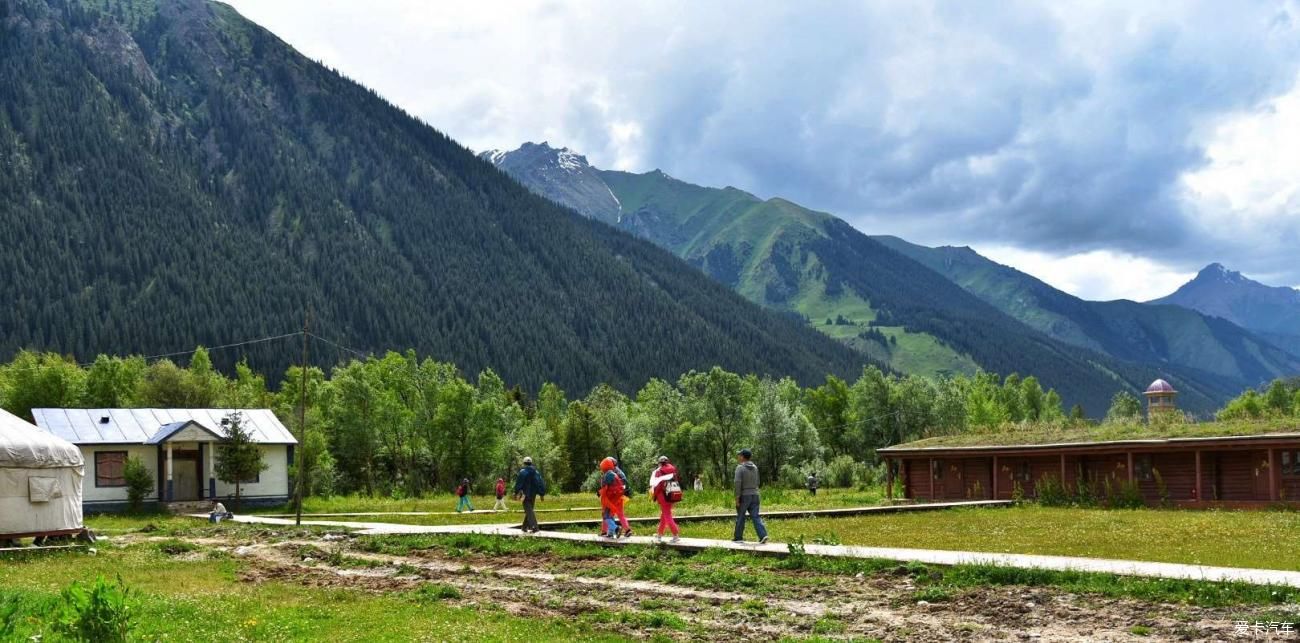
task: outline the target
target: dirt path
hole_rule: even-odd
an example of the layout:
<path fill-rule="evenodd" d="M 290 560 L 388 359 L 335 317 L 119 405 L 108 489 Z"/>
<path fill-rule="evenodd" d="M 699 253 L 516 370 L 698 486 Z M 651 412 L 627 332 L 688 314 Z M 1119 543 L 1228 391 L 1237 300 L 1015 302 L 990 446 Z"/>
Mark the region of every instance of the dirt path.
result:
<path fill-rule="evenodd" d="M 197 545 L 224 550 L 243 561 L 241 579 L 251 583 L 278 581 L 379 592 L 408 592 L 417 601 L 422 587 L 456 588 L 442 599 L 452 604 L 504 610 L 515 615 L 587 619 L 597 627 L 635 637 L 664 636 L 679 639 L 774 639 L 817 635 L 838 638 L 871 638 L 893 641 L 1002 640 L 1055 641 L 1184 640 L 1225 639 L 1233 637 L 1233 616 L 1230 612 L 1078 595 L 1044 588 L 988 587 L 930 601 L 917 600 L 917 587 L 910 576 L 882 574 L 863 577 L 818 576 L 806 572 L 763 569 L 764 574 L 780 573 L 780 588 L 768 591 L 704 589 L 708 579 L 685 578 L 669 583 L 642 578 L 638 568 L 647 563 L 638 556 L 577 558 L 549 555 L 448 553 L 436 548 L 399 556 L 362 552 L 352 538 L 333 534 L 317 539 L 237 544 L 210 538 L 190 540 Z"/>

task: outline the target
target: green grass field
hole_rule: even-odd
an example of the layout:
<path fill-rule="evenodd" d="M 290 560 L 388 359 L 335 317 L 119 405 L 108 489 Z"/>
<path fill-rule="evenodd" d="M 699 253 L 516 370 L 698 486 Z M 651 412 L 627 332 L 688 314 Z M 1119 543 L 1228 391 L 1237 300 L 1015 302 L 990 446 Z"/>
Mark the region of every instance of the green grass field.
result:
<path fill-rule="evenodd" d="M 807 540 L 852 545 L 1075 556 L 1237 567 L 1300 570 L 1300 511 L 1191 511 L 1146 509 L 1126 510 L 1055 508 L 1026 505 L 1006 508 L 971 508 L 919 513 L 830 518 L 771 520 L 768 524 L 773 540 L 788 541 L 802 536 Z M 686 525 L 688 535 L 696 537 L 731 538 L 731 522 L 709 522 Z M 752 526 L 747 533 L 753 538 Z"/>
<path fill-rule="evenodd" d="M 470 534 L 370 536 L 339 540 L 320 539 L 323 528 L 208 523 L 191 518 L 156 515 L 93 517 L 87 524 L 111 535 L 97 553 L 35 552 L 0 557 L 0 639 L 57 638 L 52 626 L 63 604 L 60 593 L 71 582 L 120 577 L 136 600 L 136 638 L 144 640 L 556 640 L 599 640 L 631 636 L 711 638 L 726 630 L 733 614 L 748 613 L 791 636 L 833 632 L 837 623 L 880 638 L 884 632 L 842 609 L 817 627 L 771 605 L 794 603 L 836 606 L 838 592 L 853 591 L 850 601 L 877 600 L 894 613 L 935 614 L 920 601 L 958 609 L 930 635 L 977 617 L 987 625 L 1005 622 L 996 610 L 1023 610 L 1026 592 L 1048 592 L 1058 600 L 1105 607 L 1093 619 L 1100 625 L 1114 619 L 1147 629 L 1146 614 L 1157 605 L 1186 616 L 1163 620 L 1159 633 L 1187 635 L 1198 627 L 1230 627 L 1232 617 L 1296 619 L 1300 590 L 1238 583 L 1210 583 L 975 565 L 947 567 L 869 559 L 821 558 L 804 553 L 797 541 L 906 547 L 1087 556 L 1299 570 L 1300 513 L 1277 511 L 1199 511 L 1050 508 L 1027 506 L 813 519 L 774 519 L 768 522 L 775 541 L 796 543 L 783 558 L 714 549 L 696 554 L 659 547 L 566 542 L 542 538 L 511 538 Z M 767 509 L 849 506 L 879 500 L 875 491 L 838 490 L 811 498 L 803 492 L 772 490 L 765 499 Z M 359 497 L 312 501 L 314 511 L 444 510 L 448 498 L 368 503 Z M 701 599 L 675 599 L 674 589 L 630 603 L 614 592 L 622 581 L 639 581 L 687 591 L 731 592 L 742 598 L 720 606 Z M 509 570 L 524 568 L 562 578 L 566 593 L 509 577 Z M 686 536 L 729 538 L 730 521 L 683 524 Z M 727 492 L 693 494 L 695 512 L 719 511 Z M 293 564 L 306 556 L 360 576 L 336 576 Z M 242 554 L 235 547 L 256 544 L 255 551 L 303 551 L 286 559 Z M 440 560 L 452 571 L 413 577 L 417 565 Z M 582 506 L 585 493 L 555 497 L 557 506 Z M 498 607 L 504 593 L 528 592 L 509 609 Z M 650 504 L 641 497 L 632 506 L 646 514 Z M 400 557 L 384 563 L 365 556 Z M 453 514 L 428 519 L 466 520 Z M 1009 629 L 1033 627 L 1028 620 Z"/>
<path fill-rule="evenodd" d="M 583 624 L 560 619 L 522 618 L 489 609 L 446 605 L 430 592 L 373 593 L 356 589 L 319 587 L 276 581 L 249 583 L 239 581 L 240 562 L 220 555 L 192 561 L 164 554 L 157 546 L 135 545 L 124 548 L 103 548 L 98 556 L 56 553 L 25 555 L 0 559 L 0 640 L 27 640 L 40 634 L 49 639 L 53 618 L 59 608 L 59 592 L 73 580 L 89 583 L 97 576 L 124 582 L 136 600 L 137 627 L 133 632 L 133 640 L 227 641 L 252 640 L 344 640 L 357 641 L 573 639 L 598 640 L 608 637 Z M 13 616 L 3 618 L 13 608 Z"/>

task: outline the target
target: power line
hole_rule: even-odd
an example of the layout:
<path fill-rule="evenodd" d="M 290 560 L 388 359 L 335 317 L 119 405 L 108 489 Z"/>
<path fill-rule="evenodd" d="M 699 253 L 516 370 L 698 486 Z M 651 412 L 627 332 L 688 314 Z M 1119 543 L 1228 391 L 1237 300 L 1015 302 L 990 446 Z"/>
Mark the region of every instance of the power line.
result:
<path fill-rule="evenodd" d="M 902 414 L 902 410 L 896 410 L 873 417 L 858 420 L 836 426 L 826 427 L 815 427 L 820 435 L 824 431 L 836 430 L 880 420 L 893 416 L 896 419 L 900 419 Z"/>
<path fill-rule="evenodd" d="M 304 332 L 300 330 L 294 332 L 219 345 L 210 347 L 203 346 L 204 350 L 211 352 L 212 351 L 262 343 L 301 336 Z M 139 357 L 147 362 L 164 358 L 187 355 L 192 355 L 201 344 L 197 344 L 195 349 L 143 356 Z M 3 368 L 7 372 L 13 372 L 29 370 L 37 370 L 45 367 L 40 365 L 17 368 L 13 367 Z M 74 363 L 78 368 L 86 368 L 94 365 L 94 361 Z M 129 358 L 134 356 L 126 356 Z"/>
<path fill-rule="evenodd" d="M 342 351 L 348 352 L 363 358 L 368 358 L 374 354 L 371 352 L 366 352 L 350 348 L 339 343 L 313 333 L 309 332 L 307 334 L 313 338 L 330 345 Z"/>

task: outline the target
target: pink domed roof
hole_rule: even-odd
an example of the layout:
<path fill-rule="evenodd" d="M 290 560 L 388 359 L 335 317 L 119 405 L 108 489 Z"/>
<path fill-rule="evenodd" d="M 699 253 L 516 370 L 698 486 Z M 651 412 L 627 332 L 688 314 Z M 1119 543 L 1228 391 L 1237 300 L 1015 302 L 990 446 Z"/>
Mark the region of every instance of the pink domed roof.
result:
<path fill-rule="evenodd" d="M 1162 379 L 1157 379 L 1149 385 L 1145 392 L 1146 395 L 1164 393 L 1176 393 L 1176 390 L 1166 381 Z"/>

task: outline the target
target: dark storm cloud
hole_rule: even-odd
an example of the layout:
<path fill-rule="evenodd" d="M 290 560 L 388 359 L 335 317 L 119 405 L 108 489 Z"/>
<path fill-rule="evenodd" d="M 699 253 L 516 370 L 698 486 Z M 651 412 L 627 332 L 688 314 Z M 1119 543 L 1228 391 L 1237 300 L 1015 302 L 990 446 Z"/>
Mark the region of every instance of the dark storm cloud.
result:
<path fill-rule="evenodd" d="M 547 140 L 585 152 L 595 164 L 638 170 L 659 168 L 693 183 L 737 186 L 760 195 L 784 197 L 843 216 L 869 232 L 898 232 L 922 241 L 1004 245 L 1061 256 L 1097 250 L 1144 255 L 1182 270 L 1215 261 L 1300 284 L 1300 269 L 1288 260 L 1300 235 L 1297 217 L 1240 215 L 1241 224 L 1226 232 L 1218 214 L 1224 203 L 1190 196 L 1184 178 L 1207 164 L 1206 150 L 1221 122 L 1267 108 L 1270 99 L 1293 90 L 1300 67 L 1300 37 L 1291 3 L 1205 2 L 1149 3 L 910 2 L 481 4 L 432 8 L 416 0 L 381 3 L 360 14 L 349 3 L 254 3 L 238 0 L 235 4 L 289 39 L 377 89 L 472 147 L 513 147 L 525 140 Z"/>

